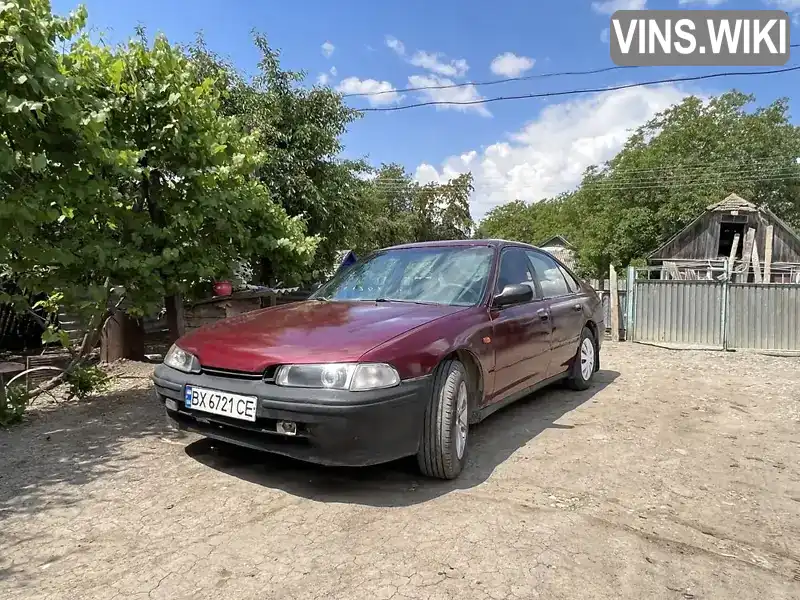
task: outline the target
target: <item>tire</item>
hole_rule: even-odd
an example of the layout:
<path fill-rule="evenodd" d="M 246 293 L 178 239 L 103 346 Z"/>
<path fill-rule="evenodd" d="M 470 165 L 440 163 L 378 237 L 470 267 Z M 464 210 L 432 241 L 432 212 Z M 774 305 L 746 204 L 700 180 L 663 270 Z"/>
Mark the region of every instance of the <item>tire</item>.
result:
<path fill-rule="evenodd" d="M 471 386 L 464 364 L 456 360 L 449 360 L 442 363 L 436 371 L 431 397 L 425 412 L 421 443 L 417 455 L 417 462 L 422 473 L 430 477 L 449 480 L 458 477 L 466 462 L 469 424 L 468 426 Z"/>
<path fill-rule="evenodd" d="M 567 381 L 567 385 L 574 390 L 585 390 L 590 387 L 592 378 L 597 369 L 597 346 L 596 341 L 592 332 L 588 327 L 584 327 L 580 339 L 575 357 Z"/>

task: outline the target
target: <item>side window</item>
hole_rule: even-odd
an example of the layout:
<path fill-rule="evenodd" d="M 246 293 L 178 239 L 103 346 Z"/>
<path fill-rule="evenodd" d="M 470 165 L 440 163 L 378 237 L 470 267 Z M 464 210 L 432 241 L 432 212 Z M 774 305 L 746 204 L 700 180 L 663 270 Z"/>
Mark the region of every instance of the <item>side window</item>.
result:
<path fill-rule="evenodd" d="M 552 298 L 567 295 L 571 293 L 570 289 L 558 264 L 546 255 L 531 251 L 527 251 L 527 255 L 531 262 L 538 278 L 544 298 Z"/>
<path fill-rule="evenodd" d="M 495 289 L 495 293 L 500 293 L 507 285 L 518 284 L 524 284 L 528 285 L 534 290 L 534 298 L 537 294 L 534 282 L 534 277 L 524 250 L 517 248 L 504 249 L 501 255 L 499 272 L 497 282 Z"/>
<path fill-rule="evenodd" d="M 581 286 L 579 282 L 567 271 L 559 264 L 559 269 L 562 274 L 566 280 L 569 288 L 572 293 L 579 293 L 581 290 Z"/>

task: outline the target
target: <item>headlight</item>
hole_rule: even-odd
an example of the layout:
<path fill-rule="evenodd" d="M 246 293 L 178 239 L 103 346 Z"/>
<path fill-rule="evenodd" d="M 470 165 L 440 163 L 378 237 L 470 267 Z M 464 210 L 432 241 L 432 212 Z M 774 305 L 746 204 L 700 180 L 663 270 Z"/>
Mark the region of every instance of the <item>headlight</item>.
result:
<path fill-rule="evenodd" d="M 327 363 L 329 364 L 286 365 L 279 368 L 275 381 L 278 386 L 316 388 L 362 391 L 392 387 L 399 384 L 400 378 L 396 370 L 389 365 L 378 363 Z"/>
<path fill-rule="evenodd" d="M 164 364 L 178 370 L 189 373 L 199 373 L 201 369 L 199 361 L 194 355 L 173 344 L 167 353 L 164 359 Z"/>

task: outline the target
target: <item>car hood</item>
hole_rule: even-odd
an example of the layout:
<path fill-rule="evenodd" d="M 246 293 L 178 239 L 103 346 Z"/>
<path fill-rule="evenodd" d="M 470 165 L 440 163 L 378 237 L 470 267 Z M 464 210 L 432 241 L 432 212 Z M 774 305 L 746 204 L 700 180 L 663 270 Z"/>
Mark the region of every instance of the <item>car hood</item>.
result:
<path fill-rule="evenodd" d="M 256 311 L 216 322 L 187 334 L 178 341 L 179 346 L 196 355 L 202 366 L 258 373 L 270 365 L 292 363 L 345 362 L 358 360 L 365 352 L 407 331 L 465 309 L 461 307 L 390 302 L 367 302 L 305 301 Z"/>

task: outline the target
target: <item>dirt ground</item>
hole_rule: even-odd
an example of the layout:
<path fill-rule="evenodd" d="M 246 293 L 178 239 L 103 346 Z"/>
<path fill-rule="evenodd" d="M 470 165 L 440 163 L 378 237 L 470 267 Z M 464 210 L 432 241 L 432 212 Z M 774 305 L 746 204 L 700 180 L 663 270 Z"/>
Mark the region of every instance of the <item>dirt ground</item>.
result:
<path fill-rule="evenodd" d="M 115 390 L 93 401 L 40 408 L 26 424 L 0 434 L 0 599 L 98 599 L 400 599 L 717 598 L 800 598 L 800 359 L 745 354 L 669 350 L 639 345 L 606 343 L 596 384 L 584 393 L 551 388 L 494 415 L 472 430 L 469 466 L 457 482 L 428 481 L 417 474 L 411 460 L 367 469 L 329 469 L 212 444 L 193 436 L 181 438 L 168 431 L 160 408 L 150 395 L 148 364 L 117 365 Z"/>

